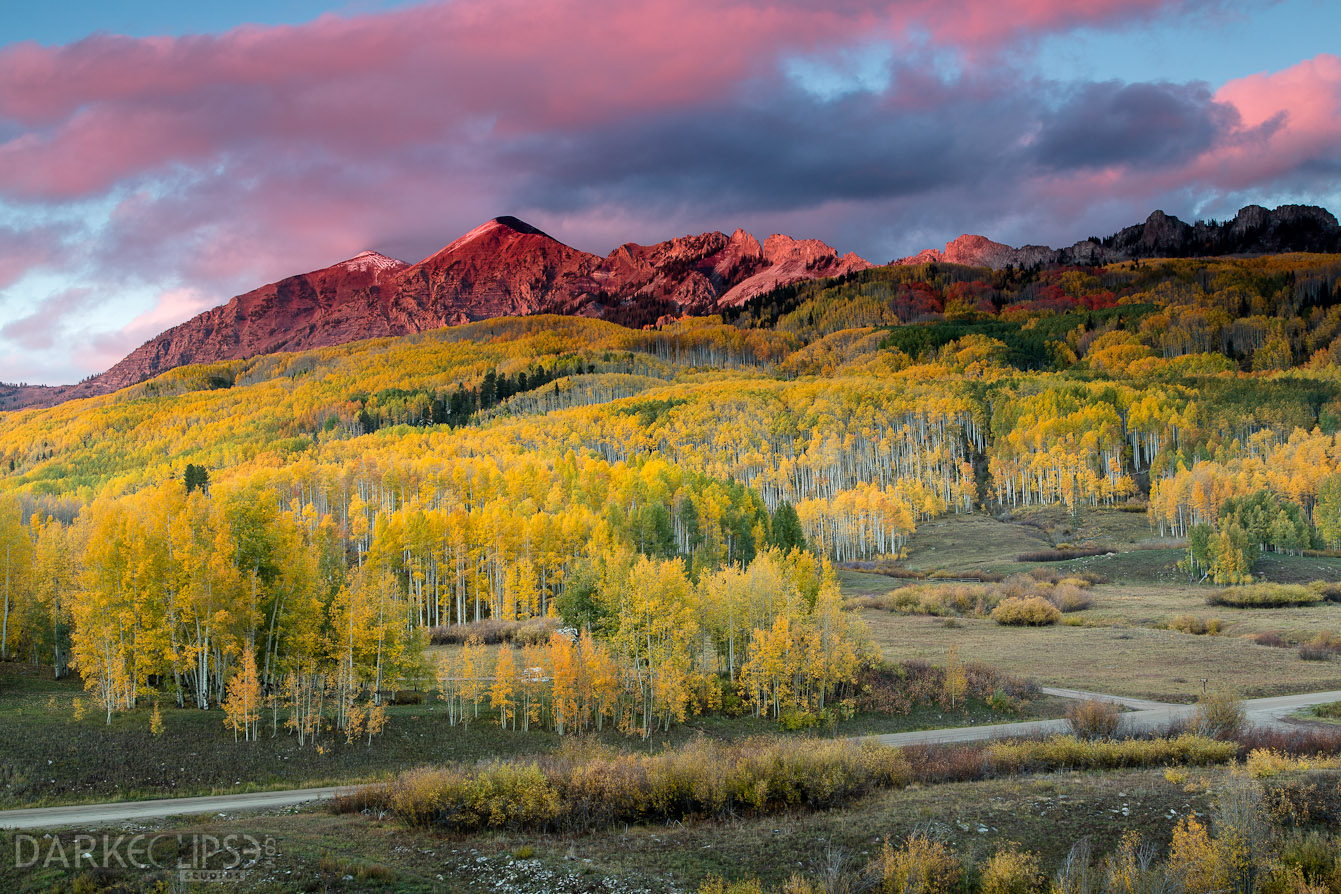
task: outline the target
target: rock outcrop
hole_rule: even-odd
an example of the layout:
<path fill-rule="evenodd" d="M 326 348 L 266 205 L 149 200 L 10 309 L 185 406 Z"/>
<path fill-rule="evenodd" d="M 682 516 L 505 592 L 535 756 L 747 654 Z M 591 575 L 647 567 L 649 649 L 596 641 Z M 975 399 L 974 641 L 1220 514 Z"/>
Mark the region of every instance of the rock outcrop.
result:
<path fill-rule="evenodd" d="M 1148 258 L 1249 255 L 1295 252 L 1341 252 L 1341 226 L 1330 212 L 1317 206 L 1287 205 L 1270 210 L 1254 204 L 1242 208 L 1233 219 L 1220 223 L 1212 221 L 1188 224 L 1157 209 L 1141 224 L 1130 226 L 1102 240 L 1087 240 L 1059 250 L 1041 246 L 1012 247 L 979 236 L 964 235 L 947 244 L 944 250 L 929 249 L 891 263 L 910 264 L 941 262 L 996 268 L 1042 264 L 1101 264 Z"/>

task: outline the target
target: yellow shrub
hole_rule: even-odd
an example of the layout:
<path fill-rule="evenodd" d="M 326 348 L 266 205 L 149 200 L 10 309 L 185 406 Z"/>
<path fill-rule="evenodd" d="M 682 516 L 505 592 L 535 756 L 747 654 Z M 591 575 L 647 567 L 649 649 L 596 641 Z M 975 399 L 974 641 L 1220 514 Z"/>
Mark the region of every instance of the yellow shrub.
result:
<path fill-rule="evenodd" d="M 895 849 L 887 840 L 874 862 L 875 873 L 879 879 L 878 891 L 882 894 L 948 894 L 959 889 L 963 874 L 963 868 L 954 853 L 942 842 L 934 841 L 923 835 L 914 832 L 901 848 Z"/>
<path fill-rule="evenodd" d="M 1212 840 L 1205 826 L 1194 817 L 1184 817 L 1175 828 L 1171 842 L 1167 866 L 1170 871 L 1182 880 L 1186 894 L 1208 894 L 1228 889 L 1230 881 L 1230 870 L 1220 850 Z"/>
<path fill-rule="evenodd" d="M 1288 755 L 1269 749 L 1255 749 L 1250 754 L 1246 763 L 1247 771 L 1252 778 L 1266 778 L 1277 775 L 1291 769 L 1307 767 L 1307 763 L 1293 758 Z"/>
<path fill-rule="evenodd" d="M 981 867 L 981 894 L 1032 894 L 1043 887 L 1043 877 L 1036 854 L 1017 851 L 1013 845 L 1007 845 L 1002 848 Z"/>
<path fill-rule="evenodd" d="M 1055 624 L 1061 620 L 1062 612 L 1046 599 L 1036 596 L 1024 598 L 1011 597 L 1004 600 L 992 611 L 991 616 L 998 624 L 1014 626 L 1045 626 Z"/>
<path fill-rule="evenodd" d="M 1069 734 L 1041 740 L 1025 740 L 1010 742 L 994 742 L 988 746 L 989 761 L 998 772 L 1014 773 L 1029 770 L 1074 769 L 1110 769 L 1130 767 L 1148 767 L 1169 764 L 1201 765 L 1227 762 L 1234 756 L 1237 745 L 1200 736 L 1187 735 L 1171 738 L 1085 741 Z"/>

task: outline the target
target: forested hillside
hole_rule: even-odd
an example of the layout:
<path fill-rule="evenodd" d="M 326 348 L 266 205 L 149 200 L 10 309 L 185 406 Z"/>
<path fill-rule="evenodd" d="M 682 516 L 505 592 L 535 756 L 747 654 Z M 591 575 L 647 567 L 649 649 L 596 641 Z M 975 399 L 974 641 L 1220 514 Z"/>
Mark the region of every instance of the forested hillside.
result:
<path fill-rule="evenodd" d="M 721 317 L 689 319 L 645 331 L 578 317 L 503 318 L 409 336 L 179 369 L 111 395 L 0 416 L 0 546 L 4 560 L 1 654 L 63 667 L 73 661 L 108 714 L 156 690 L 201 707 L 227 701 L 248 718 L 259 693 L 283 693 L 295 732 L 330 698 L 342 727 L 375 726 L 358 701 L 430 672 L 420 657 L 426 628 L 557 614 L 585 635 L 568 651 L 561 636 L 542 660 L 556 682 L 559 663 L 587 681 L 581 709 L 545 707 L 554 725 L 611 722 L 646 733 L 718 698 L 712 674 L 740 681 L 757 711 L 821 710 L 852 681 L 863 635 L 842 613 L 829 562 L 894 557 L 925 518 L 1038 504 L 1144 510 L 1153 529 L 1188 539 L 1187 574 L 1221 584 L 1245 581 L 1262 550 L 1341 549 L 1341 255 L 1288 255 L 1253 259 L 1148 261 L 1097 268 L 971 268 L 942 264 L 883 268 L 776 289 Z"/>

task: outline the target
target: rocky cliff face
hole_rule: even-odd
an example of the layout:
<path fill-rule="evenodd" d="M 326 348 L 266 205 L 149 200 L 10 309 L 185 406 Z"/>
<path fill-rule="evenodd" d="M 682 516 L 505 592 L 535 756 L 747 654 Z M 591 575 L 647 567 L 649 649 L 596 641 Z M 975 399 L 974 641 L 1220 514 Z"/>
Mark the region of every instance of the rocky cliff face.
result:
<path fill-rule="evenodd" d="M 726 301 L 736 303 L 780 285 L 868 268 L 872 265 L 852 254 L 841 257 L 823 242 L 773 235 L 763 244 L 741 229 L 730 236 L 718 232 L 682 237 L 652 245 L 624 244 L 604 258 L 572 248 L 514 217 L 500 217 L 473 229 L 432 256 L 412 265 L 369 251 L 328 268 L 288 278 L 237 297 L 153 338 L 106 372 L 71 387 L 0 388 L 0 409 L 50 405 L 71 399 L 109 393 L 179 366 L 335 345 L 366 338 L 398 335 L 499 316 L 553 313 L 599 317 L 631 325 L 645 325 L 667 316 L 710 313 Z"/>
<path fill-rule="evenodd" d="M 1038 264 L 1104 264 L 1136 259 L 1153 258 L 1270 254 L 1288 252 L 1341 252 L 1341 226 L 1333 215 L 1325 209 L 1313 206 L 1287 205 L 1271 210 L 1252 204 L 1241 209 L 1233 219 L 1222 223 L 1198 222 L 1192 226 L 1159 210 L 1152 213 L 1144 223 L 1128 227 L 1100 241 L 1087 240 L 1059 250 L 1041 246 L 1011 247 L 979 236 L 965 235 L 947 244 L 944 250 L 929 249 L 891 263 L 902 264 L 941 262 L 997 268 Z"/>

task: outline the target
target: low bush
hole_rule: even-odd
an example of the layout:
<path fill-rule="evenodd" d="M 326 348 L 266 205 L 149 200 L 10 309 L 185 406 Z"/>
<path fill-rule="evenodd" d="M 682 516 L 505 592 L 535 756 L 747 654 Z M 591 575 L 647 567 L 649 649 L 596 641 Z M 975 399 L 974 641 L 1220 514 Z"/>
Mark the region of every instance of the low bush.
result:
<path fill-rule="evenodd" d="M 1279 648 L 1288 648 L 1291 644 L 1284 639 L 1279 634 L 1272 632 L 1262 632 L 1248 635 L 1245 638 L 1257 645 Z"/>
<path fill-rule="evenodd" d="M 1065 561 L 1079 558 L 1106 555 L 1114 550 L 1107 547 L 1070 547 L 1024 553 L 1017 555 L 1016 560 L 1020 562 L 1052 562 Z"/>
<path fill-rule="evenodd" d="M 1318 581 L 1309 586 L 1325 600 L 1331 602 L 1341 602 L 1341 582 L 1324 582 Z"/>
<path fill-rule="evenodd" d="M 1028 573 L 1028 577 L 1038 582 L 1052 584 L 1067 584 L 1085 589 L 1095 584 L 1107 582 L 1102 575 L 1087 571 L 1082 572 L 1071 570 L 1060 572 L 1053 568 L 1045 567 L 1031 569 Z"/>
<path fill-rule="evenodd" d="M 1324 600 L 1321 594 L 1308 586 L 1272 583 L 1262 583 L 1227 588 L 1214 593 L 1206 597 L 1207 604 L 1239 608 L 1276 608 L 1314 605 Z"/>
<path fill-rule="evenodd" d="M 1000 599 L 992 586 L 977 584 L 940 584 L 903 587 L 889 592 L 880 597 L 882 607 L 894 612 L 906 614 L 923 614 L 935 616 L 984 616 L 993 609 Z"/>
<path fill-rule="evenodd" d="M 1319 632 L 1309 641 L 1300 645 L 1298 653 L 1302 660 L 1327 660 L 1341 652 L 1341 639 L 1330 632 L 1325 630 Z"/>
<path fill-rule="evenodd" d="M 870 874 L 875 877 L 875 890 L 883 894 L 906 894 L 913 891 L 922 894 L 948 894 L 960 890 L 963 878 L 963 865 L 957 856 L 944 842 L 936 840 L 923 833 L 914 832 L 902 846 L 896 849 L 887 840 L 870 866 Z"/>
<path fill-rule="evenodd" d="M 857 891 L 884 894 L 1026 894 L 1219 894 L 1236 891 L 1263 894 L 1327 894 L 1341 890 L 1341 838 L 1317 828 L 1306 829 L 1280 822 L 1252 783 L 1236 778 L 1215 797 L 1210 824 L 1190 815 L 1177 822 L 1167 848 L 1131 828 L 1103 855 L 1096 854 L 1087 837 L 1076 841 L 1050 880 L 1042 871 L 1038 857 L 1006 843 L 972 869 L 977 845 L 957 854 L 942 838 L 917 830 L 898 848 L 887 841 L 872 859 L 857 869 L 833 868 L 816 880 L 795 874 L 780 888 L 766 888 L 756 879 L 727 882 L 713 876 L 698 889 L 698 894 L 846 894 Z"/>
<path fill-rule="evenodd" d="M 897 588 L 877 597 L 865 597 L 849 600 L 848 605 L 854 607 L 880 607 L 893 612 L 948 617 L 959 616 L 988 617 L 1003 600 L 1038 598 L 1048 601 L 1061 612 L 1080 611 L 1091 607 L 1092 597 L 1085 591 L 1103 578 L 1089 574 L 1061 576 L 1049 569 L 1037 569 L 1027 574 L 1016 574 L 993 583 L 927 583 Z"/>
<path fill-rule="evenodd" d="M 1341 702 L 1333 702 L 1315 706 L 1311 709 L 1311 713 L 1316 717 L 1328 719 L 1341 719 Z"/>
<path fill-rule="evenodd" d="M 1169 764 L 1204 765 L 1227 762 L 1237 754 L 1237 744 L 1198 735 L 1186 734 L 1172 738 L 1133 739 L 1086 741 L 1074 736 L 1056 736 L 1049 739 L 991 743 L 988 758 L 994 771 L 1001 773 L 1031 772 L 1064 769 L 1111 769 L 1160 766 Z"/>
<path fill-rule="evenodd" d="M 1194 728 L 1199 735 L 1220 739 L 1228 739 L 1239 735 L 1244 728 L 1245 718 L 1244 708 L 1241 700 L 1234 693 L 1223 692 L 1209 693 L 1198 702 L 1194 720 Z"/>
<path fill-rule="evenodd" d="M 1174 617 L 1167 625 L 1168 629 L 1194 635 L 1218 635 L 1222 629 L 1222 625 L 1220 619 L 1208 619 L 1193 615 L 1187 614 Z"/>
<path fill-rule="evenodd" d="M 1019 851 L 1015 845 L 1004 845 L 979 868 L 981 894 L 1030 894 L 1047 888 L 1045 877 L 1040 868 L 1038 857 L 1032 853 Z"/>
<path fill-rule="evenodd" d="M 929 580 L 942 580 L 981 583 L 994 583 L 1004 581 L 1004 576 L 998 573 L 975 569 L 969 570 L 935 569 L 926 574 L 925 578 Z"/>
<path fill-rule="evenodd" d="M 1239 748 L 1239 758 L 1244 759 L 1255 750 L 1268 750 L 1297 757 L 1311 757 L 1341 753 L 1341 729 L 1321 727 L 1288 728 L 1279 726 L 1251 726 L 1240 730 L 1234 739 Z"/>
<path fill-rule="evenodd" d="M 1089 699 L 1082 701 L 1072 702 L 1067 708 L 1066 719 L 1074 735 L 1085 740 L 1095 740 L 1116 737 L 1121 724 L 1121 712 L 1117 705 L 1097 699 Z"/>
<path fill-rule="evenodd" d="M 1091 607 L 1093 600 L 1091 596 L 1082 589 L 1074 584 L 1066 582 L 1062 582 L 1057 584 L 1045 598 L 1055 606 L 1060 612 L 1067 613 L 1085 610 Z"/>
<path fill-rule="evenodd" d="M 1061 620 L 1062 612 L 1048 600 L 1041 597 L 1034 596 L 1025 598 L 1011 597 L 1001 601 L 991 613 L 991 618 L 999 624 L 1011 626 L 1045 626 L 1055 624 Z"/>
<path fill-rule="evenodd" d="M 828 808 L 882 787 L 903 785 L 910 781 L 909 764 L 896 749 L 846 740 L 758 739 L 728 745 L 702 740 L 655 755 L 621 754 L 580 746 L 530 762 L 490 762 L 471 767 L 424 768 L 404 773 L 393 782 L 371 787 L 358 800 L 366 806 L 385 806 L 410 825 L 435 825 L 462 832 L 487 828 L 584 830 L 628 822 L 666 822 L 696 816 L 722 818 L 743 813 L 763 813 L 802 807 L 814 809 Z"/>
<path fill-rule="evenodd" d="M 842 569 L 877 574 L 897 579 L 911 579 L 920 580 L 927 576 L 925 572 L 910 569 L 888 560 L 880 561 L 850 561 L 839 563 L 838 567 Z"/>

